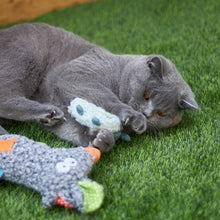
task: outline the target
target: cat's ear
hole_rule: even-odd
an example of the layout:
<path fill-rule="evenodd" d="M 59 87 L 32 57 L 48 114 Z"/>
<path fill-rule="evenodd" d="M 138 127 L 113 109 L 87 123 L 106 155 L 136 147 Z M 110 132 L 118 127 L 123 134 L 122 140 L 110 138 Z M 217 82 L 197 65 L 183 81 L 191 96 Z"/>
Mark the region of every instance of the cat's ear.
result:
<path fill-rule="evenodd" d="M 153 74 L 157 74 L 160 78 L 163 78 L 163 64 L 162 59 L 158 56 L 155 56 L 151 57 L 148 61 L 147 59 L 147 64 L 148 66 L 151 70 Z"/>
<path fill-rule="evenodd" d="M 179 99 L 179 103 L 178 101 L 179 107 L 183 110 L 187 109 L 194 110 L 200 110 L 200 108 L 196 102 L 193 95 L 191 94 L 189 95 L 182 95 Z"/>

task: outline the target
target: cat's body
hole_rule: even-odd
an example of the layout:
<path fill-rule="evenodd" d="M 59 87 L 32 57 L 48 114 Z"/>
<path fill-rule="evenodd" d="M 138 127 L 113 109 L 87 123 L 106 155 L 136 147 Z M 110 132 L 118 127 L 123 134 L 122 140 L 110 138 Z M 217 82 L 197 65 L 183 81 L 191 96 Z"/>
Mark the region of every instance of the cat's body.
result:
<path fill-rule="evenodd" d="M 0 31 L 0 118 L 24 121 L 32 120 L 39 121 L 47 125 L 51 125 L 50 129 L 59 136 L 76 144 L 86 145 L 95 137 L 95 133 L 83 126 L 78 124 L 67 112 L 67 107 L 72 99 L 76 97 L 81 97 L 117 115 L 127 128 L 137 133 L 142 133 L 148 129 L 160 129 L 176 125 L 181 119 L 182 109 L 198 109 L 193 93 L 181 77 L 172 63 L 162 56 L 124 55 L 115 55 L 104 49 L 88 42 L 69 32 L 43 24 L 24 24 Z M 62 121 L 64 115 L 67 120 Z"/>

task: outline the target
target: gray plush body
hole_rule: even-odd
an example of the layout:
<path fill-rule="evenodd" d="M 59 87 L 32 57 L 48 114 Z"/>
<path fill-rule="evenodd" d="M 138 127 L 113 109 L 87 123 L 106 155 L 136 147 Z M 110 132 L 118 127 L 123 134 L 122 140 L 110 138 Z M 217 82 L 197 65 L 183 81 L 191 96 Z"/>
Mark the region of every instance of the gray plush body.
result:
<path fill-rule="evenodd" d="M 51 148 L 41 143 L 38 143 L 25 137 L 17 135 L 1 135 L 0 140 L 5 140 L 15 138 L 17 139 L 10 152 L 0 152 L 0 167 L 4 172 L 3 179 L 23 185 L 36 190 L 41 193 L 44 206 L 48 208 L 55 204 L 57 197 L 59 196 L 73 206 L 81 211 L 84 211 L 84 199 L 83 192 L 77 182 L 82 181 L 92 181 L 86 177 L 93 165 L 93 156 L 81 147 L 69 149 L 63 148 Z M 59 171 L 57 168 L 57 164 L 66 160 L 67 158 L 71 158 L 74 162 L 69 171 L 60 169 Z"/>
<path fill-rule="evenodd" d="M 79 97 L 93 103 L 118 116 L 127 130 L 138 133 L 142 133 L 150 129 L 156 130 L 176 125 L 181 119 L 183 109 L 199 109 L 191 90 L 176 69 L 174 64 L 162 56 L 152 55 L 148 56 L 140 55 L 115 55 L 104 49 L 88 42 L 69 32 L 43 24 L 24 24 L 0 31 L 0 118 L 24 121 L 32 120 L 41 122 L 46 125 L 50 125 L 49 129 L 60 137 L 73 143 L 86 145 L 95 138 L 96 133 L 76 122 L 67 112 L 67 107 L 72 99 Z M 5 133 L 2 127 L 0 132 Z M 65 115 L 66 120 L 62 120 Z"/>

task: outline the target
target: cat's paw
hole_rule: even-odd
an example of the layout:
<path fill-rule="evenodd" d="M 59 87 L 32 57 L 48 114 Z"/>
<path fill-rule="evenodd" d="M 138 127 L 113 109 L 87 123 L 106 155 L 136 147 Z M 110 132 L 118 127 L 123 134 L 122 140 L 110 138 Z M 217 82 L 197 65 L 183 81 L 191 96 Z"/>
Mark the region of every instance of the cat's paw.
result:
<path fill-rule="evenodd" d="M 58 122 L 62 122 L 66 120 L 64 116 L 64 114 L 58 107 L 54 107 L 51 109 L 46 111 L 48 112 L 44 114 L 40 117 L 39 121 L 41 121 L 39 122 L 46 126 L 52 126 L 58 123 Z"/>
<path fill-rule="evenodd" d="M 132 110 L 125 110 L 127 111 L 123 112 L 121 121 L 122 121 L 123 126 L 127 126 L 131 128 L 135 133 L 140 134 L 141 134 L 146 131 L 147 127 L 147 122 L 146 118 L 142 113 Z"/>
<path fill-rule="evenodd" d="M 96 138 L 92 141 L 92 145 L 100 149 L 101 152 L 105 152 L 108 151 L 113 148 L 115 144 L 115 140 L 113 134 L 109 130 L 105 129 L 101 130 L 97 133 Z"/>

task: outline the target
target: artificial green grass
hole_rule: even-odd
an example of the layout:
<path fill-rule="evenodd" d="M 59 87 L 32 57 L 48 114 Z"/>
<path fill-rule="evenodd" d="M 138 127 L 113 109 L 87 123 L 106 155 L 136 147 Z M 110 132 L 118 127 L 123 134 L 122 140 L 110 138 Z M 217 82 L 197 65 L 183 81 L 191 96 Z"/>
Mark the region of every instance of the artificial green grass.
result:
<path fill-rule="evenodd" d="M 0 182 L 0 219 L 68 219 L 114 219 L 175 219 L 220 219 L 220 155 L 219 151 L 220 129 L 219 117 L 220 101 L 220 63 L 220 2 L 216 0 L 185 0 L 181 1 L 173 0 L 168 1 L 158 0 L 100 0 L 102 1 L 72 7 L 46 14 L 34 20 L 34 22 L 43 22 L 69 30 L 92 42 L 100 45 L 115 53 L 150 54 L 162 54 L 172 60 L 191 87 L 201 108 L 201 112 L 186 111 L 180 124 L 176 127 L 165 130 L 156 134 L 134 136 L 129 143 L 119 141 L 111 152 L 103 154 L 101 160 L 96 164 L 89 177 L 102 184 L 105 190 L 105 198 L 102 207 L 93 214 L 81 214 L 75 211 L 57 207 L 48 210 L 43 208 L 40 195 L 36 192 L 21 186 L 3 181 Z M 71 147 L 70 143 L 64 142 L 50 133 L 45 132 L 39 124 L 17 123 L 7 127 L 11 132 L 25 135 L 35 140 L 44 142 L 53 146 Z"/>

